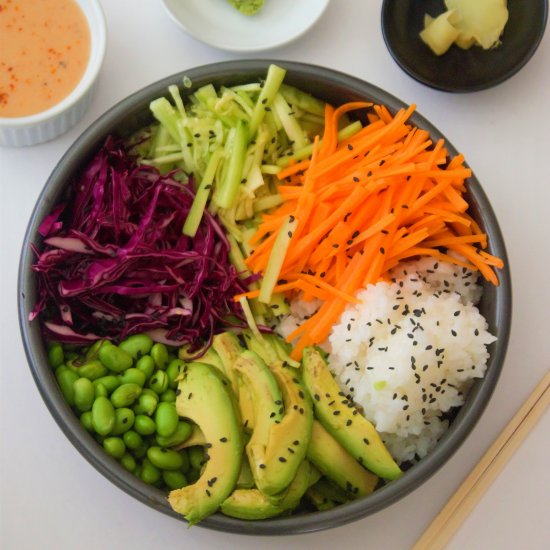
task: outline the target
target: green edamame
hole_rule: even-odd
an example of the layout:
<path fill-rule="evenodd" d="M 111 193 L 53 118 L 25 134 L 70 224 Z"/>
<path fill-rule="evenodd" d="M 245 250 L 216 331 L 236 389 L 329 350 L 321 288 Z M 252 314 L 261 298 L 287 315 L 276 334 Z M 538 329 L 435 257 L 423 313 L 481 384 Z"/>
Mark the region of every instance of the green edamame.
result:
<path fill-rule="evenodd" d="M 182 369 L 185 364 L 185 362 L 180 359 L 173 359 L 167 367 L 166 371 L 168 378 L 168 384 L 169 388 L 175 389 L 178 383 L 177 379 Z"/>
<path fill-rule="evenodd" d="M 139 396 L 141 394 L 142 388 L 138 385 L 134 383 L 125 383 L 115 389 L 111 395 L 111 401 L 116 408 L 127 407 L 132 404 Z"/>
<path fill-rule="evenodd" d="M 184 421 L 179 421 L 176 429 L 173 434 L 167 437 L 163 437 L 158 435 L 156 436 L 156 440 L 159 446 L 164 447 L 172 447 L 178 445 L 182 443 L 188 439 L 192 432 L 192 425 Z"/>
<path fill-rule="evenodd" d="M 103 442 L 103 447 L 106 452 L 111 456 L 116 459 L 121 459 L 125 455 L 126 451 L 126 447 L 122 439 L 118 437 L 107 437 Z"/>
<path fill-rule="evenodd" d="M 152 485 L 156 483 L 160 480 L 161 476 L 161 472 L 158 467 L 151 463 L 150 460 L 144 459 L 141 466 L 141 470 L 140 477 L 144 482 Z"/>
<path fill-rule="evenodd" d="M 178 426 L 179 417 L 174 404 L 173 403 L 161 402 L 157 407 L 154 418 L 155 420 L 157 434 L 162 437 L 169 437 L 175 432 Z"/>
<path fill-rule="evenodd" d="M 158 468 L 165 470 L 179 470 L 184 464 L 184 460 L 181 454 L 177 451 L 166 449 L 156 446 L 151 446 L 147 452 L 147 457 L 151 462 L 154 465 Z"/>
<path fill-rule="evenodd" d="M 170 388 L 167 389 L 167 390 L 160 395 L 160 401 L 170 403 L 174 404 L 177 398 L 176 394 L 174 390 Z"/>
<path fill-rule="evenodd" d="M 55 342 L 50 345 L 48 352 L 48 362 L 51 367 L 55 369 L 64 363 L 64 351 L 62 346 L 59 342 Z"/>
<path fill-rule="evenodd" d="M 69 405 L 74 406 L 74 394 L 73 385 L 75 381 L 79 378 L 77 374 L 69 369 L 63 365 L 62 365 L 56 369 L 55 374 L 58 384 L 63 395 L 65 399 Z"/>
<path fill-rule="evenodd" d="M 159 400 L 159 396 L 156 393 L 152 392 L 153 396 L 149 393 L 146 394 L 144 389 L 144 392 L 139 396 L 138 401 L 134 406 L 134 412 L 137 414 L 144 414 L 150 416 L 153 414 L 157 406 Z"/>
<path fill-rule="evenodd" d="M 135 416 L 134 411 L 128 408 L 122 408 L 117 408 L 115 411 L 115 424 L 112 433 L 114 435 L 119 435 L 123 434 L 133 427 Z"/>
<path fill-rule="evenodd" d="M 73 384 L 74 403 L 77 409 L 81 412 L 85 412 L 91 410 L 95 397 L 95 388 L 92 382 L 86 378 L 78 378 Z"/>
<path fill-rule="evenodd" d="M 145 384 L 147 378 L 145 373 L 137 368 L 131 367 L 118 376 L 122 384 L 131 383 L 137 384 L 142 388 Z"/>
<path fill-rule="evenodd" d="M 76 371 L 80 376 L 88 379 L 92 381 L 100 378 L 105 376 L 108 372 L 104 365 L 97 359 L 95 359 L 76 367 Z"/>
<path fill-rule="evenodd" d="M 144 334 L 138 334 L 130 336 L 120 343 L 119 347 L 130 354 L 134 360 L 149 353 L 153 345 L 153 341 L 148 335 Z"/>
<path fill-rule="evenodd" d="M 155 372 L 149 381 L 149 387 L 159 395 L 163 393 L 167 389 L 168 385 L 168 378 L 165 371 L 160 370 Z"/>
<path fill-rule="evenodd" d="M 108 393 L 107 388 L 101 383 L 99 383 L 94 385 L 95 389 L 95 394 L 96 398 L 99 397 L 107 397 Z"/>
<path fill-rule="evenodd" d="M 88 348 L 86 352 L 84 357 L 85 361 L 90 361 L 98 358 L 98 353 L 100 348 L 104 345 L 112 345 L 111 341 L 105 340 L 98 340 Z"/>
<path fill-rule="evenodd" d="M 84 428 L 89 432 L 93 432 L 94 430 L 93 426 L 92 419 L 91 411 L 86 411 L 80 415 L 80 421 Z"/>
<path fill-rule="evenodd" d="M 193 484 L 199 479 L 201 474 L 200 470 L 196 469 L 191 469 L 185 474 L 186 476 L 189 484 Z"/>
<path fill-rule="evenodd" d="M 114 427 L 115 423 L 115 410 L 110 400 L 105 396 L 98 396 L 95 400 L 92 406 L 91 415 L 92 413 L 92 425 L 97 434 L 104 436 L 110 434 Z"/>
<path fill-rule="evenodd" d="M 113 372 L 120 373 L 132 366 L 133 362 L 132 356 L 126 351 L 114 345 L 104 346 L 99 349 L 99 358 L 101 362 L 108 369 Z"/>
<path fill-rule="evenodd" d="M 151 377 L 155 369 L 155 363 L 150 355 L 143 355 L 136 363 L 136 368 L 143 372 L 148 380 Z"/>
<path fill-rule="evenodd" d="M 138 448 L 143 445 L 143 439 L 140 434 L 135 431 L 131 429 L 125 432 L 122 437 L 125 444 L 128 449 L 133 450 Z"/>
<path fill-rule="evenodd" d="M 137 448 L 132 450 L 132 453 L 135 458 L 139 460 L 146 456 L 148 446 L 145 442 Z"/>
<path fill-rule="evenodd" d="M 101 383 L 105 388 L 110 395 L 120 384 L 120 381 L 117 375 L 107 375 L 97 379 L 93 381 L 94 387 Z"/>
<path fill-rule="evenodd" d="M 127 453 L 125 453 L 120 459 L 120 463 L 124 468 L 130 472 L 133 472 L 136 468 L 136 462 L 134 458 L 131 454 Z"/>
<path fill-rule="evenodd" d="M 162 477 L 164 482 L 169 489 L 173 490 L 181 488 L 188 484 L 187 478 L 183 472 L 175 470 L 167 470 L 162 472 Z"/>
<path fill-rule="evenodd" d="M 154 433 L 156 429 L 155 422 L 149 416 L 143 415 L 136 415 L 134 422 L 134 429 L 138 434 L 143 435 L 150 435 Z"/>
<path fill-rule="evenodd" d="M 166 367 L 169 359 L 169 355 L 167 347 L 161 343 L 155 343 L 152 347 L 150 351 L 150 355 L 152 358 L 157 368 L 164 370 Z"/>
<path fill-rule="evenodd" d="M 192 469 L 198 470 L 200 471 L 204 461 L 204 449 L 200 446 L 195 446 L 187 448 L 190 464 Z"/>

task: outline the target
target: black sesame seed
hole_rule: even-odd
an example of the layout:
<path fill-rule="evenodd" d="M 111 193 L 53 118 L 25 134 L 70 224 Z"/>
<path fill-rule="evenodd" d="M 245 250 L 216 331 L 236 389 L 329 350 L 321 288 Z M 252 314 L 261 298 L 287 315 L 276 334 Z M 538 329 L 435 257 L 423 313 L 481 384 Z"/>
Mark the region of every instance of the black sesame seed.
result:
<path fill-rule="evenodd" d="M 287 462 L 287 459 L 284 457 L 279 457 L 278 460 L 283 463 Z"/>

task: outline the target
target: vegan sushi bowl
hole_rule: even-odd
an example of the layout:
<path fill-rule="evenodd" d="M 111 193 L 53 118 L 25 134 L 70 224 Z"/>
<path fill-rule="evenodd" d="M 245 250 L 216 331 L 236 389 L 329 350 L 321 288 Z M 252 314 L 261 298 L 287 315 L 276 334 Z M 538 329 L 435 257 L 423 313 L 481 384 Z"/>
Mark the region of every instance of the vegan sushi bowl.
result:
<path fill-rule="evenodd" d="M 305 533 L 344 524 L 386 507 L 423 483 L 458 449 L 481 415 L 498 380 L 506 350 L 511 316 L 510 278 L 503 239 L 489 201 L 460 153 L 413 108 L 364 81 L 324 68 L 297 63 L 238 60 L 191 69 L 151 85 L 111 108 L 75 142 L 52 173 L 34 210 L 23 245 L 19 283 L 19 311 L 23 341 L 35 381 L 54 418 L 74 445 L 93 466 L 127 493 L 162 512 L 211 529 L 252 534 Z"/>

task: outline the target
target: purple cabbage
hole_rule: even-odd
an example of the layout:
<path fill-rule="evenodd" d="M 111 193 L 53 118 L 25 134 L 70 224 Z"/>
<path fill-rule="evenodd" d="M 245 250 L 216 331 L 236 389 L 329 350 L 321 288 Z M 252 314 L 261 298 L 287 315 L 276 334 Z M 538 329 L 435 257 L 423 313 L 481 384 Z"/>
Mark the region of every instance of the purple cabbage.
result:
<path fill-rule="evenodd" d="M 173 345 L 188 344 L 196 351 L 210 344 L 213 335 L 230 327 L 245 327 L 246 323 L 240 305 L 233 300 L 234 295 L 247 291 L 250 280 L 241 280 L 229 260 L 229 244 L 217 219 L 206 211 L 194 239 L 183 235 L 181 230 L 194 198 L 192 183 L 182 184 L 173 174 L 161 175 L 155 167 L 137 164 L 118 141 L 110 136 L 103 147 L 73 184 L 71 202 L 55 206 L 37 231 L 45 238 L 42 251 L 35 250 L 37 261 L 32 267 L 38 279 L 38 298 L 29 320 L 41 316 L 46 337 L 66 343 L 87 344 L 102 337 L 119 341 L 132 334 L 147 332 L 157 340 Z"/>

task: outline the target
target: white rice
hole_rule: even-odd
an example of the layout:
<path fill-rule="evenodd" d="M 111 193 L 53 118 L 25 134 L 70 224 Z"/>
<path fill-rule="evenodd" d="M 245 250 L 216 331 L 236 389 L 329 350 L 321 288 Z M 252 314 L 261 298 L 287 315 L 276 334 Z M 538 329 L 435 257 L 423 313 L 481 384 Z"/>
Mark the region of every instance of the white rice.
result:
<path fill-rule="evenodd" d="M 382 282 L 368 287 L 357 294 L 361 304 L 348 306 L 329 336 L 329 365 L 343 391 L 350 393 L 367 418 L 373 422 L 395 459 L 400 463 L 421 458 L 431 451 L 449 424 L 440 415 L 462 404 L 472 379 L 483 377 L 489 355 L 485 347 L 496 339 L 487 330 L 487 322 L 475 306 L 481 295 L 481 287 L 476 284 L 477 274 L 451 264 L 427 258 L 400 266 L 392 275 L 393 284 Z M 286 334 L 304 318 L 303 308 L 315 309 L 315 304 L 293 304 L 292 315 L 282 326 L 281 331 Z"/>

